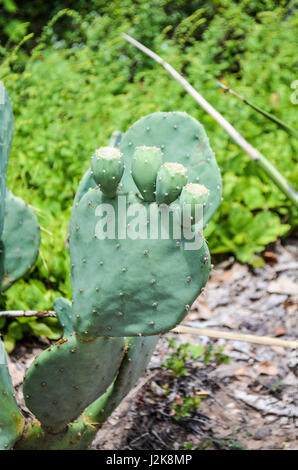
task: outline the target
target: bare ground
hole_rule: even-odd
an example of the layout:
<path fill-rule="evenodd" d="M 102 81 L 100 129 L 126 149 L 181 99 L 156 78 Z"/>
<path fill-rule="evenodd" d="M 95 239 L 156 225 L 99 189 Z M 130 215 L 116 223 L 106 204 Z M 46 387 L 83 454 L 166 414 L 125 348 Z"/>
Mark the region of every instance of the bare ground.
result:
<path fill-rule="evenodd" d="M 298 412 L 297 401 L 297 386 L 298 364 L 297 352 L 290 349 L 257 345 L 234 341 L 216 340 L 190 335 L 175 335 L 171 333 L 161 338 L 145 377 L 141 378 L 136 386 L 100 430 L 93 444 L 93 449 L 201 449 L 297 449 Z M 265 335 L 287 339 L 295 339 L 297 332 L 297 287 L 298 249 L 293 240 L 288 240 L 284 246 L 277 242 L 273 250 L 263 254 L 267 264 L 261 268 L 253 269 L 235 262 L 232 258 L 216 265 L 204 293 L 195 302 L 184 323 L 191 326 L 210 327 L 260 335 Z M 187 376 L 177 377 L 161 366 L 170 353 L 167 338 L 174 337 L 178 344 L 187 342 L 204 345 L 212 344 L 215 349 L 224 345 L 224 353 L 232 358 L 229 363 L 218 364 L 213 360 L 205 366 L 200 359 L 186 361 Z M 25 411 L 21 387 L 23 375 L 33 356 L 47 346 L 47 341 L 20 343 L 11 357 L 10 369 L 17 392 L 17 399 Z M 187 416 L 178 418 L 173 409 L 173 404 L 180 404 L 183 397 L 202 397 L 201 406 Z"/>

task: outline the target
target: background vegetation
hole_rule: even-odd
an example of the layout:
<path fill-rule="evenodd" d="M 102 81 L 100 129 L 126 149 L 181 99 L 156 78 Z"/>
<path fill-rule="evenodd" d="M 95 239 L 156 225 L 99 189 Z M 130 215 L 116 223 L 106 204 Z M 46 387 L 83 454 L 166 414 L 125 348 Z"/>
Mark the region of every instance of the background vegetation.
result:
<path fill-rule="evenodd" d="M 269 0 L 251 1 L 122 0 L 60 1 L 56 2 L 0 0 L 0 75 L 12 100 L 15 116 L 15 134 L 8 172 L 8 186 L 36 209 L 42 229 L 41 256 L 31 275 L 11 288 L 1 300 L 7 309 L 52 309 L 54 298 L 61 295 L 71 298 L 67 233 L 72 201 L 81 176 L 88 167 L 91 154 L 96 147 L 106 144 L 113 129 L 124 131 L 141 116 L 158 110 L 167 111 L 184 110 L 204 124 L 223 175 L 224 198 L 220 210 L 205 231 L 212 254 L 232 253 L 242 262 L 260 265 L 263 261 L 259 254 L 267 245 L 294 228 L 297 216 L 284 196 L 213 120 L 175 83 L 161 67 L 129 45 L 120 36 L 120 32 L 127 32 L 160 54 L 188 79 L 241 133 L 271 161 L 292 184 L 297 186 L 297 142 L 283 131 L 230 95 L 225 95 L 216 83 L 218 79 L 294 127 L 297 109 L 290 99 L 292 93 L 291 84 L 297 77 L 297 60 L 295 56 L 298 17 L 294 2 Z M 55 324 L 22 319 L 10 323 L 6 337 L 7 348 L 13 348 L 15 338 L 20 339 L 25 331 L 55 337 L 60 334 Z M 64 7 L 74 8 L 76 12 L 58 13 Z M 33 31 L 35 36 L 23 37 Z"/>

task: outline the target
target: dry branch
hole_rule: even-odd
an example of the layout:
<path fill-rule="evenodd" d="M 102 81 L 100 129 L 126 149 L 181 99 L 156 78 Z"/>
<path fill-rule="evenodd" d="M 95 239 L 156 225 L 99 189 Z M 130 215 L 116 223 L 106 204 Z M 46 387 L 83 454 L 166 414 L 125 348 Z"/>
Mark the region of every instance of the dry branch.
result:
<path fill-rule="evenodd" d="M 122 37 L 137 48 L 163 66 L 176 81 L 182 85 L 182 86 L 205 111 L 214 118 L 217 122 L 233 139 L 256 163 L 298 209 L 298 196 L 296 192 L 288 182 L 271 163 L 267 160 L 265 156 L 252 146 L 223 116 L 192 87 L 185 78 L 180 75 L 174 68 L 155 53 L 130 36 L 122 32 Z"/>

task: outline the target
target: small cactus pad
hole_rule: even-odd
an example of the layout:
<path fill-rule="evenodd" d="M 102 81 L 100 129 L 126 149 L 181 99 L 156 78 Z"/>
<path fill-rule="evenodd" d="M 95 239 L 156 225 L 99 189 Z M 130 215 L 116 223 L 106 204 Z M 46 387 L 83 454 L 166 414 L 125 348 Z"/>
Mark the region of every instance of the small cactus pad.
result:
<path fill-rule="evenodd" d="M 164 204 L 169 204 L 176 200 L 180 194 L 184 185 L 187 183 L 187 171 L 185 167 L 181 164 L 173 162 L 165 162 L 160 168 L 158 172 L 156 183 L 156 202 L 159 204 L 166 203 Z"/>
<path fill-rule="evenodd" d="M 110 147 L 114 147 L 118 148 L 120 144 L 122 136 L 121 132 L 117 130 L 116 130 L 112 133 L 109 144 Z"/>
<path fill-rule="evenodd" d="M 182 216 L 186 218 L 189 216 L 191 217 L 191 224 L 197 223 L 196 216 L 196 207 L 203 207 L 206 205 L 210 195 L 210 191 L 203 185 L 199 184 L 190 183 L 184 186 L 180 196 L 180 205 Z M 188 205 L 188 212 L 185 210 Z M 183 221 L 184 224 L 184 218 Z"/>
<path fill-rule="evenodd" d="M 74 329 L 80 337 L 84 338 L 86 330 L 91 338 L 99 335 L 122 336 L 155 335 L 169 330 L 177 325 L 186 315 L 189 308 L 207 282 L 210 269 L 210 258 L 207 246 L 201 235 L 196 234 L 200 243 L 191 248 L 187 246 L 189 240 L 183 238 L 183 230 L 178 240 L 172 236 L 153 238 L 150 233 L 155 224 L 146 224 L 150 219 L 151 212 L 155 208 L 160 228 L 162 215 L 156 203 L 148 204 L 133 194 L 119 193 L 116 199 L 109 200 L 109 208 L 115 215 L 115 232 L 110 224 L 111 231 L 109 239 L 99 231 L 99 225 L 105 217 L 101 218 L 98 209 L 107 201 L 99 189 L 90 189 L 73 209 L 70 228 L 70 247 Z M 139 210 L 143 209 L 146 239 L 140 237 L 141 231 L 134 231 L 134 219 L 129 216 L 129 207 L 134 208 L 136 203 Z M 116 216 L 120 212 L 125 218 Z M 120 233 L 124 228 L 124 236 Z"/>
<path fill-rule="evenodd" d="M 14 121 L 12 107 L 9 98 L 2 82 L 0 80 L 0 239 L 2 234 L 4 223 L 5 200 L 6 184 L 6 173 L 13 135 L 14 125 Z"/>
<path fill-rule="evenodd" d="M 163 155 L 160 149 L 156 147 L 138 146 L 140 147 L 136 147 L 133 158 L 132 167 L 132 176 L 144 200 L 148 202 L 154 201 L 155 199 L 156 179 L 159 168 L 163 161 Z"/>
<path fill-rule="evenodd" d="M 2 256 L 3 262 L 2 268 L 4 272 L 0 290 L 5 291 L 16 281 L 29 271 L 37 259 L 39 251 L 40 239 L 40 231 L 37 218 L 33 210 L 21 199 L 14 196 L 8 189 L 6 193 L 5 218 L 4 228 L 2 236 L 3 250 Z"/>
<path fill-rule="evenodd" d="M 107 399 L 103 401 L 101 397 L 88 407 L 85 412 L 85 416 L 96 422 L 104 422 L 135 385 L 137 381 L 145 372 L 159 338 L 158 336 L 140 337 L 129 338 L 130 340 L 127 348 L 117 376 Z"/>
<path fill-rule="evenodd" d="M 103 193 L 108 197 L 113 198 L 116 196 L 116 192 L 124 170 L 122 155 L 120 151 L 115 147 L 101 147 L 95 151 L 91 159 L 91 169 L 92 175 L 95 181 L 100 187 Z"/>
<path fill-rule="evenodd" d="M 96 187 L 96 183 L 93 177 L 92 172 L 90 167 L 84 174 L 79 184 L 74 200 L 74 207 L 78 204 L 81 199 L 86 193 L 89 189 L 92 189 Z"/>
<path fill-rule="evenodd" d="M 12 448 L 22 431 L 24 420 L 16 402 L 14 390 L 8 369 L 6 353 L 0 337 L 0 450 L 7 450 Z"/>
<path fill-rule="evenodd" d="M 72 302 L 69 300 L 65 298 L 61 297 L 55 299 L 54 304 L 54 309 L 58 318 L 58 319 L 61 324 L 63 328 L 63 336 L 65 337 L 69 335 L 73 332 L 72 317 Z"/>
<path fill-rule="evenodd" d="M 122 179 L 122 183 L 126 190 L 133 191 L 137 189 L 131 176 L 130 172 L 134 154 L 135 148 L 142 145 L 159 147 L 163 153 L 163 160 L 181 163 L 187 168 L 188 178 L 188 182 L 204 184 L 210 191 L 210 197 L 208 203 L 204 208 L 204 224 L 206 224 L 215 212 L 220 204 L 222 192 L 222 184 L 219 170 L 215 158 L 214 154 L 210 147 L 209 140 L 203 127 L 199 122 L 187 114 L 182 112 L 158 112 L 146 116 L 134 123 L 123 136 L 119 147 L 124 156 L 124 163 L 127 169 Z"/>
<path fill-rule="evenodd" d="M 68 423 L 79 416 L 82 411 L 100 395 L 104 393 L 113 380 L 120 365 L 122 358 L 124 346 L 124 338 L 112 338 L 100 337 L 93 341 L 85 342 L 78 340 L 74 333 L 58 342 L 44 351 L 33 361 L 26 374 L 23 389 L 26 404 L 47 430 L 60 431 Z"/>

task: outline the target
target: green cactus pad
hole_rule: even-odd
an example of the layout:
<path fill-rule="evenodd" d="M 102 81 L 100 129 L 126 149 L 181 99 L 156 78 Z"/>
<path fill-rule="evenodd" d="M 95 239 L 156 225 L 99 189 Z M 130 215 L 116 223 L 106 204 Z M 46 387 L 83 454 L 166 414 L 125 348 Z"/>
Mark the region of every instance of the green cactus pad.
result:
<path fill-rule="evenodd" d="M 120 232 L 123 227 L 123 219 L 117 217 L 117 212 L 126 213 L 137 202 L 149 221 L 149 212 L 154 208 L 158 211 L 158 206 L 154 203 L 149 205 L 133 194 L 120 193 L 116 199 L 108 200 L 103 196 L 100 190 L 92 189 L 83 197 L 78 206 L 73 207 L 70 230 L 70 247 L 73 307 L 74 328 L 80 337 L 84 338 L 87 331 L 90 338 L 100 335 L 119 336 L 155 335 L 169 330 L 177 325 L 185 316 L 189 307 L 199 294 L 207 281 L 210 269 L 210 260 L 208 248 L 202 237 L 197 234 L 198 240 L 201 244 L 185 250 L 188 241 L 182 237 L 178 239 L 168 238 L 133 239 L 133 224 L 129 216 L 124 224 L 125 228 L 129 224 L 129 236 L 122 240 Z M 111 238 L 101 239 L 98 223 L 102 220 L 97 211 L 107 201 L 115 212 L 115 234 L 111 233 Z M 146 224 L 148 234 L 152 227 Z"/>
<path fill-rule="evenodd" d="M 69 300 L 65 298 L 61 297 L 55 299 L 54 304 L 54 309 L 58 318 L 58 319 L 61 324 L 63 328 L 63 336 L 65 337 L 69 335 L 73 332 L 72 317 L 72 302 Z"/>
<path fill-rule="evenodd" d="M 123 338 L 112 338 L 100 337 L 93 341 L 85 342 L 78 340 L 75 333 L 61 340 L 40 354 L 31 365 L 26 374 L 23 389 L 26 405 L 31 410 L 46 429 L 57 432 L 74 419 L 78 417 L 82 411 L 100 395 L 104 393 L 113 380 L 116 374 L 122 359 L 124 344 Z"/>
<path fill-rule="evenodd" d="M 122 136 L 121 132 L 117 130 L 115 130 L 112 134 L 111 138 L 110 139 L 109 146 L 118 148 L 120 144 Z"/>
<path fill-rule="evenodd" d="M 156 181 L 158 171 L 163 161 L 163 155 L 160 149 L 157 147 L 140 146 L 135 148 L 132 165 L 132 176 L 144 200 L 150 202 L 155 201 L 155 197 Z"/>
<path fill-rule="evenodd" d="M 74 206 L 79 203 L 79 202 L 89 189 L 92 189 L 96 187 L 96 183 L 94 180 L 91 170 L 91 168 L 89 168 L 85 173 L 82 178 L 79 184 L 74 200 Z"/>
<path fill-rule="evenodd" d="M 95 181 L 100 187 L 102 191 L 107 197 L 114 198 L 116 194 L 119 183 L 123 174 L 124 169 L 122 155 L 118 148 L 112 147 L 101 147 L 95 151 L 91 159 L 91 172 L 93 177 Z"/>
<path fill-rule="evenodd" d="M 14 127 L 14 121 L 12 107 L 9 98 L 2 82 L 0 80 L 0 239 L 2 234 L 4 223 L 5 202 L 6 184 L 6 173 L 13 135 Z"/>
<path fill-rule="evenodd" d="M 33 210 L 21 199 L 15 196 L 7 189 L 6 194 L 5 221 L 2 239 L 3 246 L 2 269 L 4 273 L 0 290 L 3 292 L 7 289 L 16 281 L 29 271 L 37 259 L 39 251 L 40 239 L 40 232 L 37 218 Z"/>
<path fill-rule="evenodd" d="M 176 200 L 180 194 L 184 185 L 186 184 L 187 180 L 187 171 L 185 167 L 181 164 L 172 162 L 165 162 L 160 168 L 158 172 L 156 183 L 156 202 L 159 204 L 166 203 L 164 204 L 169 204 Z"/>
<path fill-rule="evenodd" d="M 92 422 L 96 422 L 100 423 L 104 422 L 117 407 L 125 396 L 126 396 L 135 385 L 137 381 L 145 372 L 159 338 L 158 336 L 140 338 L 136 337 L 130 339 L 125 355 L 120 367 L 119 372 L 114 383 L 113 382 L 112 388 L 109 392 L 109 396 L 104 400 L 101 397 L 87 408 L 84 414 L 88 418 L 90 418 Z"/>
<path fill-rule="evenodd" d="M 169 161 L 181 163 L 187 168 L 188 178 L 188 182 L 204 184 L 210 191 L 210 198 L 204 210 L 204 225 L 208 222 L 217 209 L 221 201 L 222 187 L 220 172 L 217 165 L 214 154 L 209 145 L 209 140 L 203 127 L 200 123 L 186 113 L 180 112 L 164 113 L 166 112 L 158 112 L 146 116 L 135 122 L 123 136 L 119 147 L 124 156 L 124 163 L 127 169 L 122 179 L 123 186 L 130 191 L 136 191 L 137 189 L 129 170 L 131 170 L 135 148 L 142 145 L 159 147 L 163 153 L 165 162 Z"/>
<path fill-rule="evenodd" d="M 12 448 L 22 431 L 24 423 L 24 419 L 16 402 L 14 390 L 8 369 L 6 353 L 0 337 L 0 450 L 7 450 Z"/>

